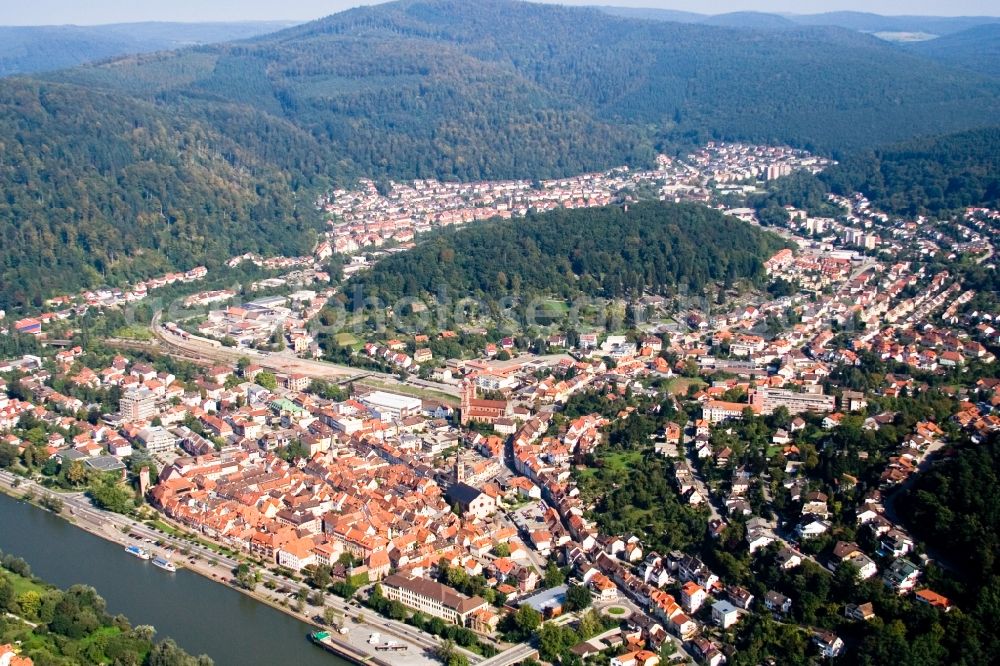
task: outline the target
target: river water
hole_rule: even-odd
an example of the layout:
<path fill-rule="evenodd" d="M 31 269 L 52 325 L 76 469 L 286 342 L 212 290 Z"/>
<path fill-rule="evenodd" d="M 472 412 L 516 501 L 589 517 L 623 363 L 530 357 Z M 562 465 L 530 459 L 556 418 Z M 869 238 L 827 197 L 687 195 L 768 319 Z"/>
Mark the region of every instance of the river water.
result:
<path fill-rule="evenodd" d="M 106 599 L 110 614 L 125 614 L 134 626 L 142 624 L 155 626 L 159 640 L 170 636 L 189 653 L 210 655 L 218 666 L 248 666 L 258 664 L 272 666 L 345 666 L 349 663 L 308 643 L 307 635 L 311 627 L 243 594 L 184 569 L 172 574 L 125 553 L 122 546 L 104 540 L 74 526 L 42 509 L 13 499 L 0 492 L 0 549 L 27 560 L 36 576 L 61 588 L 80 583 L 92 586 Z"/>

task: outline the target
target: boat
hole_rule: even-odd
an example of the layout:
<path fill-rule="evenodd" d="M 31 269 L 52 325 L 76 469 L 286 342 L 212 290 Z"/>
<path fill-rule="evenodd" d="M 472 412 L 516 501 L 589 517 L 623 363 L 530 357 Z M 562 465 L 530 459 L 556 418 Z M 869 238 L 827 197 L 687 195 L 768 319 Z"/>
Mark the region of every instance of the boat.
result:
<path fill-rule="evenodd" d="M 169 572 L 176 572 L 176 566 L 172 563 L 166 558 L 158 556 L 152 560 L 152 564 L 156 566 Z"/>
<path fill-rule="evenodd" d="M 151 556 L 149 552 L 137 545 L 130 545 L 125 548 L 127 553 L 134 556 L 144 560 L 150 560 Z"/>

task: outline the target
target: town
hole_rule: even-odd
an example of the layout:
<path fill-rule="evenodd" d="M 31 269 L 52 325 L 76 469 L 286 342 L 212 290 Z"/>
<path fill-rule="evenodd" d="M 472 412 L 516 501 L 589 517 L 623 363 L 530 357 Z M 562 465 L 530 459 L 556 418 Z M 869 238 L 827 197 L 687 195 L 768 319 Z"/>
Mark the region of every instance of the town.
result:
<path fill-rule="evenodd" d="M 625 666 L 694 661 L 719 666 L 739 652 L 741 626 L 770 621 L 805 655 L 837 658 L 877 615 L 871 594 L 888 594 L 947 613 L 955 604 L 928 583 L 928 570 L 940 566 L 901 522 L 891 498 L 959 440 L 982 443 L 1000 428 L 1000 385 L 995 369 L 1000 324 L 957 270 L 959 263 L 990 261 L 1000 212 L 972 208 L 946 231 L 932 220 L 889 217 L 860 195 L 829 199 L 840 215 L 820 218 L 788 205 L 779 233 L 793 245 L 765 262 L 769 288 L 716 306 L 696 300 L 673 303 L 652 295 L 642 303 L 653 313 L 632 330 L 563 330 L 554 322 L 538 347 L 513 333 L 446 357 L 435 353 L 467 331 L 365 332 L 348 360 L 398 371 L 405 390 L 270 370 L 259 349 L 317 358 L 324 352 L 309 328 L 335 293 L 322 262 L 344 254 L 347 276 L 437 228 L 552 209 L 602 206 L 636 197 L 698 201 L 759 225 L 756 210 L 719 202 L 800 170 L 821 170 L 827 162 L 792 149 L 714 143 L 682 160 L 661 157 L 654 172 L 619 170 L 554 181 L 456 184 L 427 181 L 335 191 L 321 202 L 331 226 L 312 258 L 232 258 L 288 274 L 254 288 L 289 291 L 241 302 L 234 288 L 188 293 L 181 309 L 208 308 L 201 318 L 167 323 L 178 347 L 194 339 L 214 339 L 235 356 L 192 363 L 136 348 L 76 344 L 73 323 L 88 311 L 113 311 L 163 285 L 205 279 L 205 268 L 115 289 L 52 299 L 51 311 L 14 322 L 4 337 L 35 346 L 0 362 L 0 466 L 90 494 L 99 507 L 128 515 L 153 508 L 160 519 L 220 546 L 247 563 L 233 581 L 278 600 L 275 584 L 258 582 L 253 571 L 267 571 L 320 592 L 298 600 L 298 611 L 326 619 L 338 639 L 360 654 L 392 649 L 404 663 L 420 663 L 417 638 L 382 644 L 373 630 L 394 619 L 456 642 L 447 660 L 506 666 L 526 659 Z M 325 594 L 362 602 L 375 612 L 351 624 Z M 412 373 L 453 388 L 457 401 L 406 382 Z M 850 603 L 803 589 L 803 583 L 849 588 Z"/>

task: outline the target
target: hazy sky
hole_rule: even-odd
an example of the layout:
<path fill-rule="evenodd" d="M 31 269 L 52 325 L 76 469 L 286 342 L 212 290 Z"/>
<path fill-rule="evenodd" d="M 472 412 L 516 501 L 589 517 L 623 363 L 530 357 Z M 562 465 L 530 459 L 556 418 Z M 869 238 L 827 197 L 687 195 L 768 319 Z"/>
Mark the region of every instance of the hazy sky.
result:
<path fill-rule="evenodd" d="M 360 4 L 376 4 L 362 0 L 286 0 L 280 3 L 273 0 L 0 0 L 0 25 L 89 24 L 159 20 L 172 21 L 276 20 L 283 19 L 302 21 L 320 17 Z M 853 10 L 887 14 L 970 15 L 1000 15 L 1000 0 L 834 0 L 670 0 L 571 0 L 560 4 L 596 4 L 677 9 L 705 13 L 721 13 L 740 10 L 751 10 L 800 13 L 811 13 L 835 10 Z"/>

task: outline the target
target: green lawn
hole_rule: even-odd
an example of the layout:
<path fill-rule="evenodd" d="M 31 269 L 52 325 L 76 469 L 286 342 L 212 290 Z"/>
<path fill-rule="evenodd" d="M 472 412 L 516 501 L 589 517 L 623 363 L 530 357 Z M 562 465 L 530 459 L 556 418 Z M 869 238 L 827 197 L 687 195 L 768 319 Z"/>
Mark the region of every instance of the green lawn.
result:
<path fill-rule="evenodd" d="M 642 451 L 620 451 L 605 455 L 601 455 L 600 458 L 603 462 L 606 469 L 617 472 L 626 472 L 635 464 L 642 460 Z"/>
<path fill-rule="evenodd" d="M 705 382 L 699 378 L 675 377 L 668 382 L 667 391 L 673 395 L 678 396 L 682 396 L 687 395 L 689 387 L 693 385 L 699 387 L 707 386 Z"/>
<path fill-rule="evenodd" d="M 29 579 L 5 570 L 1 575 L 7 578 L 11 582 L 16 596 L 26 592 L 35 591 L 42 595 L 46 590 L 45 586 L 39 584 Z"/>
<path fill-rule="evenodd" d="M 142 341 L 147 341 L 152 340 L 153 336 L 151 331 L 146 326 L 135 324 L 134 325 L 123 327 L 114 332 L 114 337 L 124 339 Z"/>
<path fill-rule="evenodd" d="M 348 332 L 343 332 L 336 334 L 335 338 L 338 345 L 342 347 L 355 346 L 361 341 L 355 336 Z"/>

